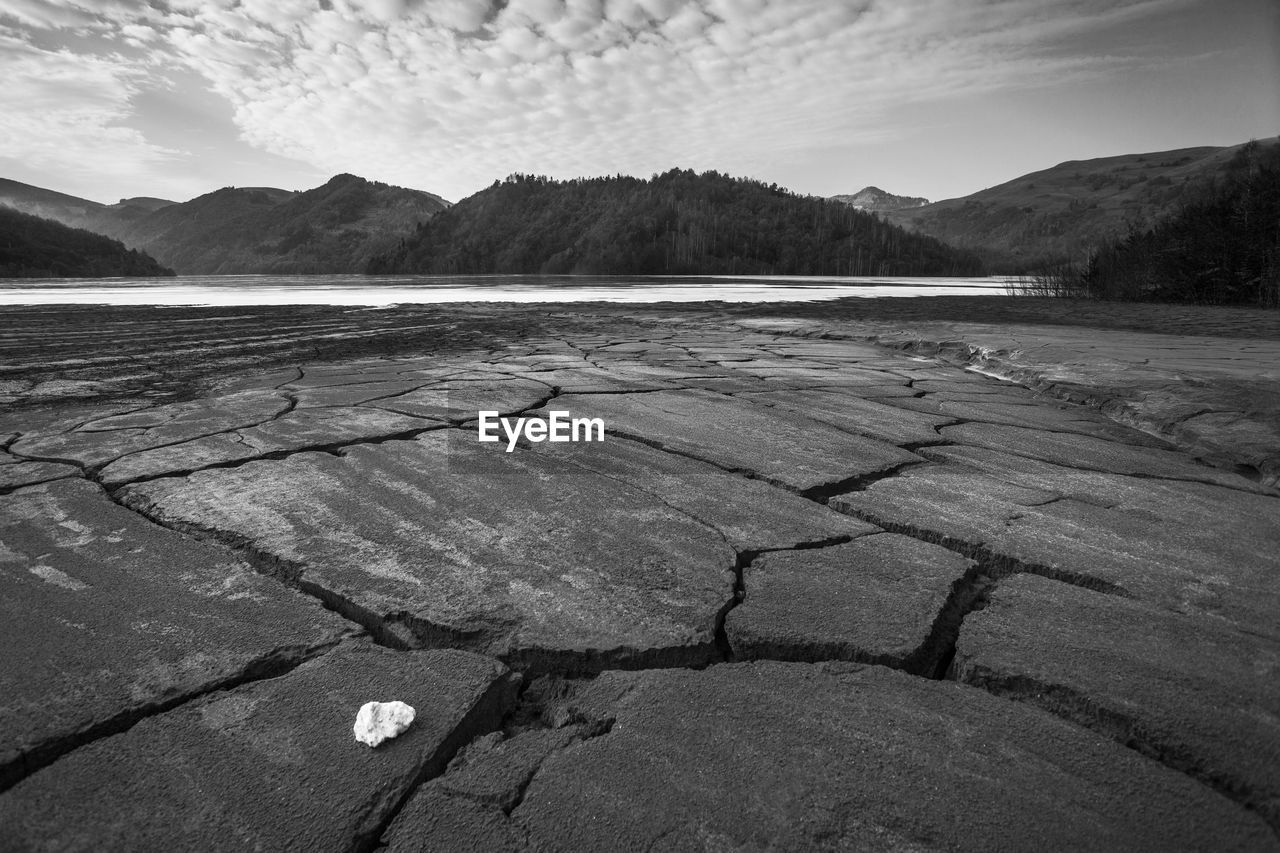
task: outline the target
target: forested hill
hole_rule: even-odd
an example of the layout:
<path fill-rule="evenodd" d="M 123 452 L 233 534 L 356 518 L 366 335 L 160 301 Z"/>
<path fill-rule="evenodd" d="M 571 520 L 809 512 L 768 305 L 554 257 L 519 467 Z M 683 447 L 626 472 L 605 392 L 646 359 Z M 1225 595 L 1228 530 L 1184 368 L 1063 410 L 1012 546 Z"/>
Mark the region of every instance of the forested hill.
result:
<path fill-rule="evenodd" d="M 973 253 L 956 249 L 930 237 L 913 234 L 840 202 L 796 195 L 773 185 L 707 172 L 673 170 L 647 180 L 621 176 L 563 181 L 516 174 L 462 201 L 423 224 L 394 251 L 373 259 L 368 272 L 459 274 L 512 273 L 645 274 L 917 275 L 981 275 L 981 263 Z"/>
<path fill-rule="evenodd" d="M 173 276 L 174 272 L 163 267 L 147 254 L 128 248 L 118 241 L 83 229 L 73 228 L 52 220 L 17 211 L 0 204 L 0 277 L 68 277 Z"/>
<path fill-rule="evenodd" d="M 163 207 L 123 229 L 119 236 L 132 245 L 139 245 L 184 274 L 279 273 L 327 273 L 362 272 L 373 257 L 395 249 L 405 235 L 412 235 L 416 226 L 446 208 L 447 203 L 433 194 L 365 180 L 345 173 L 310 191 L 294 193 L 268 188 L 225 188 L 187 202 Z"/>
<path fill-rule="evenodd" d="M 172 201 L 149 197 L 122 198 L 118 203 L 109 205 L 0 177 L 0 204 L 29 214 L 56 221 L 74 228 L 82 228 L 117 239 L 130 224 L 165 206 L 172 205 Z"/>
<path fill-rule="evenodd" d="M 1180 149 L 1065 162 L 963 197 L 935 202 L 924 206 L 884 212 L 885 218 L 910 229 L 979 252 L 991 272 L 1017 272 L 1034 270 L 1063 261 L 1078 262 L 1099 246 L 1123 236 L 1134 226 L 1145 228 L 1180 205 L 1192 199 L 1222 177 L 1242 146 Z"/>
<path fill-rule="evenodd" d="M 1126 237 L 1106 244 L 1093 253 L 1080 281 L 1084 295 L 1112 299 L 1248 305 L 1280 309 L 1280 145 L 1254 143 L 1239 147 L 1216 181 L 1185 200 L 1175 211 L 1148 229 L 1134 228 Z"/>

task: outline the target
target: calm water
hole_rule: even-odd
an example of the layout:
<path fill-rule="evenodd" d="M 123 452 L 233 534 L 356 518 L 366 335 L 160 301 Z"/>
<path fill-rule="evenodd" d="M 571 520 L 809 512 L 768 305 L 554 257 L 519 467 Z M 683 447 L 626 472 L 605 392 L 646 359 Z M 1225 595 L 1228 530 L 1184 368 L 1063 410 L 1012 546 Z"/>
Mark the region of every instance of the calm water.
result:
<path fill-rule="evenodd" d="M 378 306 L 456 302 L 548 302 L 593 301 L 642 303 L 667 301 L 688 302 L 721 300 L 729 302 L 798 301 L 833 299 L 847 296 L 1004 295 L 1007 278 L 748 277 L 588 276 L 373 276 L 351 275 L 299 276 L 239 275 L 231 276 L 183 276 L 175 278 L 49 279 L 0 279 L 0 305 L 36 304 L 187 305 L 329 305 Z"/>

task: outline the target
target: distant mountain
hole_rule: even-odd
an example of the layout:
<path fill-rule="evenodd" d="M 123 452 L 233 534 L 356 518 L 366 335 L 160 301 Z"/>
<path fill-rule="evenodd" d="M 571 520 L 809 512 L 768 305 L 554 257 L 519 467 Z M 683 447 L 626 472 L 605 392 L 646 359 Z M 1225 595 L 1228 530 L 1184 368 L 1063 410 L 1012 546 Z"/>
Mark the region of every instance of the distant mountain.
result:
<path fill-rule="evenodd" d="M 927 237 L 912 234 L 839 202 L 795 195 L 779 187 L 709 172 L 673 170 L 647 180 L 622 176 L 562 181 L 523 175 L 512 176 L 460 202 L 425 223 L 399 247 L 372 261 L 369 271 L 462 274 L 482 273 L 904 275 L 978 274 L 981 265 L 975 256 Z"/>
<path fill-rule="evenodd" d="M 100 233 L 146 251 L 185 274 L 248 273 L 333 273 L 362 271 L 372 257 L 392 250 L 420 224 L 448 206 L 446 201 L 430 193 L 387 185 L 344 174 L 313 190 L 302 193 L 270 187 L 225 188 L 183 203 L 151 197 L 133 197 L 108 205 L 10 180 L 0 178 L 0 204 L 71 226 Z"/>
<path fill-rule="evenodd" d="M 79 223 L 73 222 L 67 223 L 113 237 L 122 237 L 132 225 L 158 210 L 173 206 L 175 202 L 168 200 L 145 197 L 122 199 L 117 204 L 104 206 L 89 213 L 80 219 Z"/>
<path fill-rule="evenodd" d="M 163 267 L 147 254 L 128 248 L 118 241 L 83 229 L 72 228 L 54 220 L 31 215 L 0 203 L 0 277 L 63 277 L 172 276 L 174 272 Z"/>
<path fill-rule="evenodd" d="M 16 210 L 56 221 L 74 228 L 82 228 L 116 238 L 132 223 L 161 208 L 174 204 L 171 200 L 146 197 L 121 199 L 117 204 L 108 205 L 11 180 L 0 178 L 0 203 Z"/>
<path fill-rule="evenodd" d="M 106 209 L 107 205 L 8 179 L 0 178 L 0 204 L 28 214 L 54 220 L 79 228 L 85 219 Z"/>
<path fill-rule="evenodd" d="M 263 193 L 271 200 L 277 203 L 282 202 L 299 195 L 299 191 L 292 191 L 269 187 L 243 187 L 244 190 Z"/>
<path fill-rule="evenodd" d="M 134 198 L 121 199 L 117 205 L 111 206 L 116 208 L 131 207 L 139 208 L 148 212 L 152 212 L 163 207 L 169 206 L 177 202 L 170 200 L 148 197 L 132 197 Z"/>
<path fill-rule="evenodd" d="M 141 247 L 184 274 L 272 273 L 287 274 L 362 272 L 373 257 L 393 250 L 421 224 L 446 208 L 449 204 L 434 194 L 369 181 L 346 173 L 315 189 L 299 193 L 272 188 L 224 188 L 181 204 L 166 205 L 121 227 L 117 234 L 124 242 Z"/>
<path fill-rule="evenodd" d="M 922 197 L 910 197 L 894 195 L 874 186 L 869 186 L 851 195 L 842 195 L 830 196 L 831 200 L 847 204 L 857 209 L 877 213 L 882 213 L 917 208 L 928 204 L 929 200 Z"/>
<path fill-rule="evenodd" d="M 960 198 L 939 201 L 918 208 L 884 212 L 888 220 L 952 244 L 978 251 L 993 271 L 1019 271 L 1048 262 L 1084 259 L 1094 247 L 1127 233 L 1131 227 L 1145 227 L 1222 176 L 1228 164 L 1242 146 L 1193 148 L 1066 162 Z"/>

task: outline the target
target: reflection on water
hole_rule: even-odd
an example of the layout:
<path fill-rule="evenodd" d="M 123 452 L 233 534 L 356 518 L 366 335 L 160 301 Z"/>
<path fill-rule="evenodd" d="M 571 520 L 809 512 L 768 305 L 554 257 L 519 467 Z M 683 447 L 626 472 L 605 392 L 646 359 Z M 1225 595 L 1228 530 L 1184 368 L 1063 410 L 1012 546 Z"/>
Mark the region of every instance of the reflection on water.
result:
<path fill-rule="evenodd" d="M 739 277 L 717 276 L 682 277 L 662 276 L 545 276 L 523 275 L 463 276 L 384 276 L 338 275 L 308 276 L 230 275 L 167 278 L 55 279 L 0 279 L 0 305 L 34 304 L 189 305 L 325 305 L 378 306 L 456 302 L 549 302 L 594 301 L 643 303 L 668 301 L 685 302 L 709 301 L 744 302 L 821 300 L 848 297 L 1005 294 L 1006 278 L 918 278 L 761 276 Z"/>

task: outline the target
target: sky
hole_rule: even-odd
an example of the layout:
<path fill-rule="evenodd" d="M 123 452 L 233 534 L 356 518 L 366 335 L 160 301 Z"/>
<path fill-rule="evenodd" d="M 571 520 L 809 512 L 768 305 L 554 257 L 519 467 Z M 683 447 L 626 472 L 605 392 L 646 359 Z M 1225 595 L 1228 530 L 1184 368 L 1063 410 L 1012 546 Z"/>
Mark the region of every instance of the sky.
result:
<path fill-rule="evenodd" d="M 964 195 L 1066 160 L 1206 145 L 1227 145 L 1280 135 L 1280 3 L 1275 0 L 0 0 L 0 176 L 99 201 L 140 195 L 182 200 L 225 186 L 315 187 L 341 171 L 460 200 L 515 172 L 571 177 L 619 173 L 646 176 L 678 166 L 755 178 L 813 196 L 851 193 L 867 185 L 934 200 Z"/>

